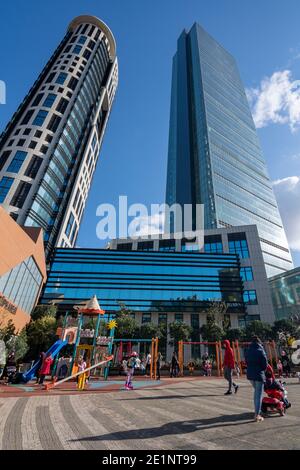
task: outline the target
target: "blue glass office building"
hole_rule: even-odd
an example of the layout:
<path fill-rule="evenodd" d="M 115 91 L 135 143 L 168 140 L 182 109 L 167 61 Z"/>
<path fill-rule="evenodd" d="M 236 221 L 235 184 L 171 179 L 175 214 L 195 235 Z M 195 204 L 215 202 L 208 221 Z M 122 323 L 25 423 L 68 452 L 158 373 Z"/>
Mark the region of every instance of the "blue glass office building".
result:
<path fill-rule="evenodd" d="M 167 204 L 204 204 L 205 229 L 253 224 L 257 225 L 265 264 L 268 277 L 291 269 L 293 265 L 286 237 L 252 117 L 236 63 L 233 57 L 200 26 L 196 23 L 187 34 L 184 30 L 178 41 L 177 51 L 173 60 L 168 165 L 166 200 Z"/>
<path fill-rule="evenodd" d="M 140 314 L 142 322 L 154 321 L 155 314 L 171 314 L 184 315 L 198 314 L 205 311 L 212 301 L 225 301 L 228 305 L 228 313 L 245 315 L 245 307 L 243 301 L 243 284 L 240 274 L 240 268 L 239 257 L 235 254 L 215 254 L 193 253 L 121 251 L 98 249 L 81 249 L 55 248 L 46 285 L 41 298 L 41 303 L 57 303 L 59 310 L 72 311 L 74 306 L 84 302 L 96 294 L 103 309 L 109 314 L 113 314 L 120 309 L 120 303 L 125 304 L 133 313 Z"/>

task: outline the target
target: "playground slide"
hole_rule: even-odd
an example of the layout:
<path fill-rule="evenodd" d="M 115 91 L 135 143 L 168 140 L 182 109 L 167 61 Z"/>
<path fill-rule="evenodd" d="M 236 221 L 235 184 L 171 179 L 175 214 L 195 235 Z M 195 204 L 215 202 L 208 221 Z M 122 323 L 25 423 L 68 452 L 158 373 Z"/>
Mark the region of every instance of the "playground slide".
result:
<path fill-rule="evenodd" d="M 41 365 L 41 359 L 39 359 L 33 366 L 30 370 L 23 374 L 22 375 L 21 380 L 26 383 L 33 378 L 34 378 Z M 58 340 L 52 345 L 46 353 L 47 357 L 49 355 L 51 355 L 53 359 L 60 351 L 64 346 L 68 344 L 68 342 L 66 341 Z"/>

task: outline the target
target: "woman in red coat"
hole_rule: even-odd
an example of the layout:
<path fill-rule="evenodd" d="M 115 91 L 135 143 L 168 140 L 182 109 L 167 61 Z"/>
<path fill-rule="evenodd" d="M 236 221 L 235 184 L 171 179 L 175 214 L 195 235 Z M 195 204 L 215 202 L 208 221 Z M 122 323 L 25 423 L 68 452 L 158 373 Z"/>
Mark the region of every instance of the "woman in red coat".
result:
<path fill-rule="evenodd" d="M 40 378 L 39 380 L 39 384 L 42 385 L 47 374 L 48 376 L 50 373 L 51 366 L 53 362 L 52 356 L 50 355 L 51 356 L 46 356 L 43 361 L 39 373 Z"/>
<path fill-rule="evenodd" d="M 228 382 L 229 386 L 228 391 L 224 394 L 228 395 L 232 394 L 232 386 L 234 387 L 235 391 L 235 393 L 237 393 L 239 386 L 232 381 L 233 370 L 235 369 L 234 353 L 233 352 L 232 347 L 231 349 L 229 340 L 224 340 L 223 343 L 224 348 L 225 346 L 225 351 L 223 365 L 224 373 L 224 377 Z"/>

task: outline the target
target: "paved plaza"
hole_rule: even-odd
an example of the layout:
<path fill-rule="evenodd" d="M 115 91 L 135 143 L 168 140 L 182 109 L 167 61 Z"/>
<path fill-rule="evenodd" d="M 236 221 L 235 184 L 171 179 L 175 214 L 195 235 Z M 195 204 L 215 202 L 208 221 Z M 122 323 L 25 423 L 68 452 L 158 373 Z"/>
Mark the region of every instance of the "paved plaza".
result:
<path fill-rule="evenodd" d="M 246 380 L 241 380 L 238 395 L 224 396 L 226 385 L 223 379 L 207 379 L 186 378 L 182 379 L 165 379 L 154 387 L 153 381 L 141 383 L 134 391 L 126 391 L 119 388 L 114 391 L 102 388 L 74 394 L 66 390 L 33 393 L 29 390 L 17 391 L 2 387 L 0 394 L 0 449 L 85 449 L 124 450 L 141 449 L 145 450 L 260 449 L 300 449 L 300 383 L 295 379 L 287 379 L 289 398 L 292 405 L 285 417 L 273 416 L 260 423 L 253 423 L 252 398 L 252 388 Z"/>

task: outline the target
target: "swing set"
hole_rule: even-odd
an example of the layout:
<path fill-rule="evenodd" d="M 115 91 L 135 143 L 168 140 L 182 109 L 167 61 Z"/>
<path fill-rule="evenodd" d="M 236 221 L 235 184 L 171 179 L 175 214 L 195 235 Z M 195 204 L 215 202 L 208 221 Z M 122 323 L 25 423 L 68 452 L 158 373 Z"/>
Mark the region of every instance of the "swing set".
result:
<path fill-rule="evenodd" d="M 118 363 L 122 363 L 123 357 L 126 356 L 130 356 L 132 352 L 132 348 L 133 344 L 151 343 L 151 347 L 150 352 L 151 356 L 150 371 L 150 378 L 156 379 L 157 373 L 157 369 L 155 366 L 157 362 L 158 352 L 158 341 L 159 343 L 158 337 L 150 339 L 119 339 L 113 338 L 113 344 L 116 344 L 117 348 L 114 352 L 115 361 L 117 360 Z"/>
<path fill-rule="evenodd" d="M 242 359 L 241 352 L 242 351 L 244 357 L 244 349 L 245 349 L 252 343 L 248 342 L 240 342 L 238 340 L 232 341 L 232 348 L 233 350 L 235 363 L 239 364 L 240 372 L 241 377 L 243 374 L 243 368 L 244 360 Z M 274 360 L 277 364 L 278 360 L 278 357 L 276 344 L 274 340 L 270 341 L 267 341 L 263 343 L 264 348 L 266 352 L 269 363 L 273 366 Z"/>
<path fill-rule="evenodd" d="M 183 376 L 184 364 L 184 346 L 187 345 L 203 345 L 207 347 L 212 346 L 215 348 L 215 353 L 217 372 L 217 376 L 219 377 L 221 376 L 222 368 L 222 359 L 221 344 L 220 342 L 194 341 L 184 341 L 180 340 L 178 343 L 178 356 L 179 368 L 181 376 Z"/>
<path fill-rule="evenodd" d="M 179 369 L 182 376 L 183 376 L 184 366 L 184 345 L 204 345 L 208 348 L 210 346 L 215 346 L 215 355 L 216 361 L 217 375 L 219 378 L 222 374 L 223 370 L 222 364 L 223 366 L 222 341 L 215 342 L 199 341 L 201 342 L 185 341 L 178 341 L 178 355 Z M 239 365 L 240 371 L 240 375 L 243 376 L 244 360 L 244 350 L 252 343 L 248 342 L 240 342 L 236 340 L 231 343 L 234 355 L 234 361 Z M 274 360 L 277 364 L 278 358 L 276 344 L 274 340 L 270 341 L 267 341 L 263 343 L 264 348 L 266 352 L 269 363 L 273 365 Z"/>

